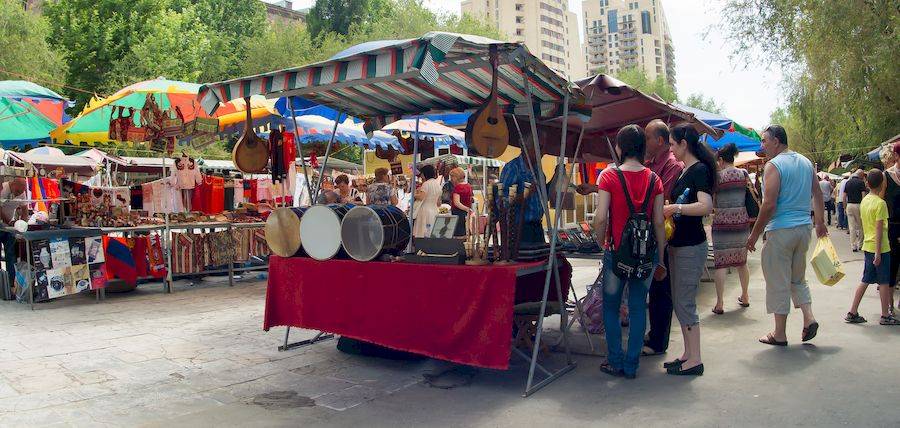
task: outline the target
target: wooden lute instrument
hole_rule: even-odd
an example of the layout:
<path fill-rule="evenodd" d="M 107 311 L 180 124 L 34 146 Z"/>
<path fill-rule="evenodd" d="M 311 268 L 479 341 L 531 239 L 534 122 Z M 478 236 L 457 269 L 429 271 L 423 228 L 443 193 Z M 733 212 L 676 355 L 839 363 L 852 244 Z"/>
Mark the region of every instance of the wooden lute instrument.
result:
<path fill-rule="evenodd" d="M 253 129 L 252 118 L 252 112 L 250 98 L 244 98 L 246 105 L 246 119 L 245 128 L 243 133 L 234 147 L 232 153 L 233 161 L 237 169 L 245 173 L 261 173 L 265 172 L 269 159 L 269 152 L 268 143 L 257 135 Z"/>
<path fill-rule="evenodd" d="M 498 50 L 496 45 L 490 45 L 490 59 L 492 71 L 492 80 L 491 91 L 485 102 L 468 120 L 466 130 L 466 142 L 469 148 L 477 151 L 478 155 L 489 158 L 496 158 L 502 155 L 509 143 L 509 130 L 499 105 L 497 92 L 498 88 Z"/>

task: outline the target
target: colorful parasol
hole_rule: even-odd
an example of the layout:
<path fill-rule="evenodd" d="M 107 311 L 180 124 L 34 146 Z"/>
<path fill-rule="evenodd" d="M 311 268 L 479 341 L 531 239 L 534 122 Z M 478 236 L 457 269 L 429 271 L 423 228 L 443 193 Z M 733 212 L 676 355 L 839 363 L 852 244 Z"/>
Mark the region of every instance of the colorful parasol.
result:
<path fill-rule="evenodd" d="M 26 148 L 30 146 L 35 146 L 39 143 L 49 141 L 49 133 L 56 128 L 57 124 L 41 112 L 33 105 L 25 101 L 20 101 L 13 98 L 0 97 L 0 144 L 5 148 Z"/>
<path fill-rule="evenodd" d="M 143 108 L 149 93 L 163 112 L 178 106 L 186 122 L 198 117 L 211 117 L 200 108 L 196 98 L 201 85 L 159 78 L 134 84 L 124 88 L 107 98 L 93 98 L 75 119 L 50 133 L 54 143 L 84 146 L 123 144 L 108 138 L 110 120 L 116 107 L 128 107 L 137 110 L 133 120 L 138 124 L 140 116 L 139 110 Z M 219 118 L 221 129 L 245 120 L 245 113 L 246 106 L 243 100 L 235 100 L 221 105 L 215 116 Z M 260 97 L 251 101 L 252 114 L 255 119 L 268 116 L 275 113 L 274 104 Z"/>

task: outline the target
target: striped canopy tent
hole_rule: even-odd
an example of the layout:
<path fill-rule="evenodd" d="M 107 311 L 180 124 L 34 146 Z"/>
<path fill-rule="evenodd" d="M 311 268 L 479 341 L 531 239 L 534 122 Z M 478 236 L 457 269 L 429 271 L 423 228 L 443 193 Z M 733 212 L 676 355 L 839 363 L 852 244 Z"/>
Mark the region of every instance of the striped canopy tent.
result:
<path fill-rule="evenodd" d="M 160 78 L 133 84 L 120 90 L 106 98 L 93 98 L 76 118 L 50 133 L 55 144 L 69 144 L 83 146 L 108 145 L 113 146 L 125 144 L 131 146 L 139 142 L 119 142 L 108 139 L 110 117 L 116 107 L 126 107 L 140 110 L 145 104 L 148 94 L 152 95 L 154 100 L 164 111 L 178 106 L 186 122 L 198 117 L 211 117 L 199 107 L 196 97 L 201 85 L 191 83 Z M 220 130 L 246 120 L 245 112 L 246 106 L 243 100 L 223 103 L 216 116 L 220 121 Z M 254 118 L 265 117 L 274 113 L 274 104 L 261 97 L 251 100 Z M 135 124 L 139 123 L 140 112 L 136 112 L 134 118 Z"/>
<path fill-rule="evenodd" d="M 375 131 L 371 139 L 367 137 L 362 125 L 353 123 L 349 120 L 338 125 L 334 134 L 334 142 L 346 145 L 354 145 L 370 149 L 377 147 L 401 149 L 396 137 L 381 131 Z M 330 142 L 332 134 L 335 130 L 334 121 L 314 115 L 296 117 L 298 130 L 295 134 L 300 143 L 315 143 Z M 286 118 L 283 120 L 286 130 L 293 132 L 294 128 L 293 120 Z"/>
<path fill-rule="evenodd" d="M 503 42 L 477 36 L 437 32 L 430 32 L 418 39 L 373 41 L 351 47 L 320 63 L 253 76 L 203 85 L 198 96 L 206 113 L 214 114 L 221 102 L 253 95 L 264 95 L 269 98 L 298 97 L 336 109 L 343 114 L 366 120 L 375 129 L 408 115 L 473 110 L 483 105 L 491 91 L 493 71 L 490 53 L 497 52 L 498 102 L 504 113 L 540 118 L 557 117 L 567 109 L 569 104 L 578 105 L 583 92 L 530 53 L 524 44 Z M 568 341 L 563 341 L 568 356 L 566 366 L 551 373 L 541 365 L 541 373 L 547 377 L 533 385 L 543 320 L 546 313 L 551 273 L 556 270 L 556 226 L 552 226 L 551 243 L 542 302 L 526 388 L 526 396 L 575 367 L 568 353 Z M 546 191 L 538 190 L 543 205 L 547 207 Z M 550 220 L 549 210 L 545 210 L 547 225 L 555 225 Z M 411 224 L 415 209 L 411 204 L 409 215 Z M 330 155 L 326 151 L 324 169 Z M 414 145 L 414 155 L 418 150 L 418 145 Z"/>
<path fill-rule="evenodd" d="M 499 54 L 499 102 L 505 110 L 526 114 L 523 68 L 526 61 L 529 69 L 527 75 L 535 98 L 536 110 L 546 116 L 558 114 L 566 94 L 572 94 L 579 90 L 528 52 L 523 44 L 502 42 L 482 37 L 438 32 L 431 32 L 418 39 L 374 41 L 357 45 L 339 53 L 326 61 L 306 66 L 205 85 L 200 89 L 201 104 L 207 113 L 214 114 L 222 102 L 253 95 L 264 95 L 269 98 L 297 96 L 359 118 L 381 118 L 383 124 L 399 119 L 401 115 L 445 111 L 464 111 L 480 107 L 489 94 L 491 85 L 490 46 L 497 46 Z"/>
<path fill-rule="evenodd" d="M 443 148 L 451 145 L 455 145 L 461 148 L 465 147 L 465 133 L 461 131 L 431 121 L 425 118 L 418 119 L 418 131 L 420 136 L 430 138 L 434 140 L 436 148 Z M 398 131 L 413 134 L 416 130 L 416 119 L 403 119 L 394 122 L 382 128 L 383 131 Z"/>
<path fill-rule="evenodd" d="M 422 161 L 422 164 L 428 164 L 435 165 L 439 163 L 449 164 L 461 166 L 470 166 L 485 167 L 498 168 L 502 167 L 505 163 L 497 159 L 474 156 L 468 156 L 449 154 L 438 156 Z"/>

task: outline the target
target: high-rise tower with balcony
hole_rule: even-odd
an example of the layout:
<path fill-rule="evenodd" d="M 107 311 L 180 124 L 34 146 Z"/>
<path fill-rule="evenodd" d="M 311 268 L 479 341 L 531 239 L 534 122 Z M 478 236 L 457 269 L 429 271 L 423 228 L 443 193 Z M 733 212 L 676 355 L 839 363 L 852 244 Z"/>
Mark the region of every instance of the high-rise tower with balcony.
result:
<path fill-rule="evenodd" d="M 551 68 L 572 79 L 576 79 L 587 76 L 578 28 L 577 15 L 569 10 L 569 0 L 464 0 L 461 4 L 461 11 L 484 19 L 495 24 L 501 32 L 507 36 L 509 41 L 523 42 L 534 55 L 540 58 Z"/>
<path fill-rule="evenodd" d="M 613 75 L 630 68 L 640 68 L 651 79 L 661 76 L 674 87 L 676 80 L 674 57 L 674 49 L 663 7 L 662 0 L 584 0 L 582 4 L 585 33 L 585 41 L 584 52 L 587 69 L 590 74 L 603 72 Z"/>

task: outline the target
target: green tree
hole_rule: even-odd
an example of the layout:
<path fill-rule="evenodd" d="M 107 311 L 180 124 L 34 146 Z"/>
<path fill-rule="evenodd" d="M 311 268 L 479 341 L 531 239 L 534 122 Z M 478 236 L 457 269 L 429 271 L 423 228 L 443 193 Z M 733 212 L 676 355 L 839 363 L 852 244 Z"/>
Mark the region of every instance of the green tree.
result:
<path fill-rule="evenodd" d="M 392 8 L 393 3 L 389 0 L 317 0 L 314 7 L 310 10 L 307 18 L 310 28 L 310 33 L 317 38 L 321 33 L 331 32 L 345 35 L 349 33 L 352 25 L 366 25 L 394 12 Z"/>
<path fill-rule="evenodd" d="M 676 89 L 666 81 L 664 77 L 659 76 L 655 79 L 650 79 L 642 69 L 638 68 L 631 68 L 624 70 L 615 77 L 625 83 L 649 95 L 656 95 L 668 102 L 675 102 L 678 98 Z"/>
<path fill-rule="evenodd" d="M 39 83 L 58 91 L 63 89 L 59 86 L 49 82 L 61 82 L 58 72 L 66 67 L 62 56 L 59 52 L 48 44 L 47 39 L 50 33 L 50 28 L 47 21 L 42 17 L 33 13 L 25 11 L 20 1 L 12 0 L 0 0 L 0 25 L 3 35 L 0 40 L 0 79 L 23 80 L 27 76 Z"/>
<path fill-rule="evenodd" d="M 240 75 L 251 75 L 308 64 L 320 59 L 318 52 L 305 25 L 298 23 L 277 20 L 268 24 L 262 33 L 257 37 L 249 38 L 244 41 L 242 54 L 245 58 L 242 64 Z"/>
<path fill-rule="evenodd" d="M 207 36 L 208 30 L 200 21 L 193 9 L 187 8 L 180 13 L 170 10 L 154 16 L 148 21 L 142 39 L 133 45 L 124 57 L 115 62 L 108 80 L 102 87 L 108 93 L 135 82 L 161 77 L 176 80 L 195 82 L 200 78 L 204 62 L 212 51 L 212 46 Z"/>
<path fill-rule="evenodd" d="M 146 33 L 148 20 L 165 12 L 168 5 L 168 0 L 60 0 L 55 2 L 47 2 L 44 6 L 44 12 L 51 24 L 51 31 L 48 41 L 55 47 L 64 51 L 68 67 L 66 81 L 69 86 L 108 95 L 107 83 L 117 62 L 129 54 L 134 44 L 139 43 Z M 90 94 L 78 93 L 73 95 L 81 108 L 90 98 Z"/>
<path fill-rule="evenodd" d="M 173 9 L 180 12 L 193 7 L 199 20 L 208 31 L 205 37 L 215 53 L 204 58 L 200 75 L 200 82 L 216 81 L 240 76 L 247 60 L 244 49 L 247 42 L 261 36 L 267 28 L 266 9 L 264 4 L 258 0 L 176 0 Z M 275 50 L 269 54 L 276 54 Z"/>
<path fill-rule="evenodd" d="M 895 0 L 856 0 L 825 2 L 802 0 L 728 0 L 722 14 L 726 19 L 727 34 L 735 46 L 735 54 L 750 63 L 761 61 L 765 64 L 782 66 L 786 72 L 785 86 L 787 90 L 788 109 L 797 124 L 795 132 L 810 132 L 801 138 L 816 139 L 827 138 L 827 143 L 848 151 L 871 147 L 895 134 L 900 117 L 900 26 L 900 4 Z M 823 135 L 822 127 L 828 130 Z"/>
<path fill-rule="evenodd" d="M 701 94 L 690 94 L 684 102 L 685 105 L 705 111 L 712 113 L 722 114 L 724 109 L 712 96 L 708 98 Z"/>

